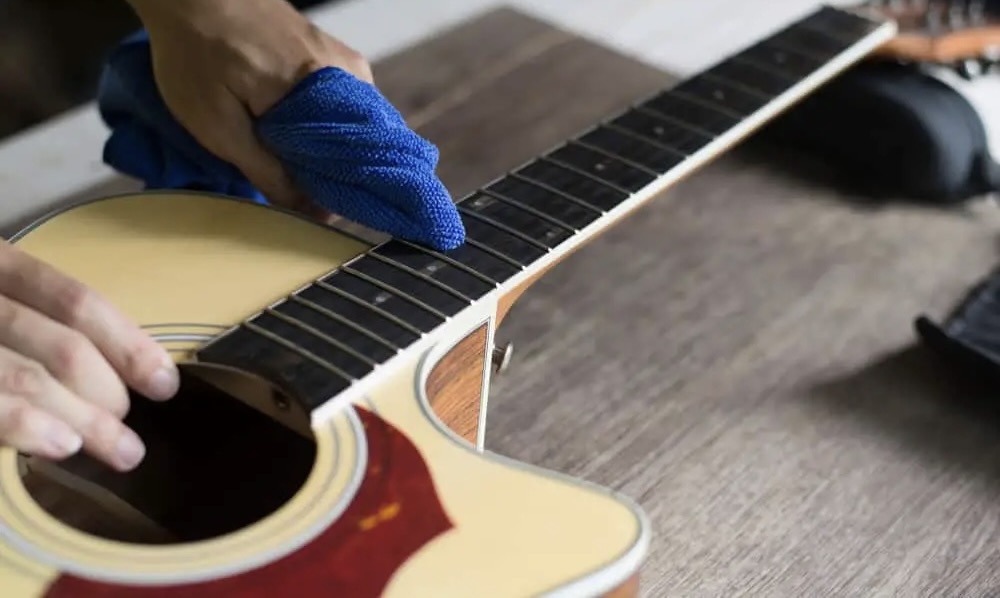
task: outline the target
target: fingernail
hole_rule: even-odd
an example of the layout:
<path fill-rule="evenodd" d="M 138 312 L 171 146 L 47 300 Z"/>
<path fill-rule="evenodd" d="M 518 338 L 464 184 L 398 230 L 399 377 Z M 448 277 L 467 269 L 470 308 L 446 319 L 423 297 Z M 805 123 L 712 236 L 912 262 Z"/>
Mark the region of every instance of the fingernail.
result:
<path fill-rule="evenodd" d="M 133 433 L 128 432 L 121 435 L 116 446 L 116 454 L 119 465 L 122 469 L 131 470 L 141 462 L 145 455 L 146 449 L 140 439 Z"/>
<path fill-rule="evenodd" d="M 58 454 L 66 456 L 72 455 L 78 452 L 82 446 L 83 438 L 66 425 L 56 424 L 49 427 L 47 434 L 48 440 Z"/>
<path fill-rule="evenodd" d="M 178 391 L 180 382 L 179 378 L 179 374 L 175 366 L 165 366 L 156 372 L 149 380 L 150 392 L 156 396 L 152 398 L 160 398 L 164 399 L 172 397 Z"/>

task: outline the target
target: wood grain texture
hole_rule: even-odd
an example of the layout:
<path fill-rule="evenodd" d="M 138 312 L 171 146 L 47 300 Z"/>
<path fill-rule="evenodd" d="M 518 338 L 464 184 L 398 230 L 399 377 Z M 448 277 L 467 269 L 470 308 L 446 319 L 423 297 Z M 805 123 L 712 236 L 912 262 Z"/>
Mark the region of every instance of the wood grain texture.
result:
<path fill-rule="evenodd" d="M 923 310 L 939 316 L 997 260 L 996 221 L 981 213 L 942 212 L 903 205 L 870 206 L 835 188 L 829 170 L 751 142 L 706 168 L 566 260 L 525 292 L 497 333 L 514 341 L 518 352 L 507 374 L 495 378 L 490 399 L 488 449 L 615 487 L 640 500 L 654 521 L 653 553 L 643 570 L 643 596 L 740 596 L 993 596 L 1000 592 L 1000 429 L 989 391 L 960 385 L 915 343 L 911 319 Z M 621 56 L 588 63 L 588 57 L 614 54 L 574 38 L 507 72 L 505 85 L 482 83 L 459 104 L 419 127 L 442 148 L 441 174 L 456 194 L 486 182 L 596 118 L 621 95 L 640 94 L 664 80 L 665 74 Z M 510 28 L 537 30 L 537 22 L 505 12 L 460 29 L 467 50 L 513 36 Z M 462 61 L 421 56 L 419 48 L 408 54 L 412 81 Z M 550 54 L 565 47 L 588 48 L 578 63 L 572 52 Z M 489 19 L 505 22 L 506 27 L 482 28 Z"/>
<path fill-rule="evenodd" d="M 602 117 L 669 83 L 673 77 L 584 39 L 556 29 L 510 9 L 498 9 L 437 38 L 376 65 L 373 70 L 386 96 L 402 111 L 411 125 L 440 147 L 441 157 L 438 174 L 456 198 L 551 148 L 555 144 L 593 124 Z"/>
<path fill-rule="evenodd" d="M 428 377 L 426 392 L 432 408 L 437 416 L 445 425 L 459 436 L 471 444 L 476 445 L 481 409 L 483 377 L 484 369 L 488 364 L 487 351 L 488 328 L 484 325 L 460 341 L 431 371 Z"/>
<path fill-rule="evenodd" d="M 605 594 L 602 598 L 633 598 L 639 595 L 640 589 L 640 575 L 636 574 L 624 583 L 613 590 Z"/>

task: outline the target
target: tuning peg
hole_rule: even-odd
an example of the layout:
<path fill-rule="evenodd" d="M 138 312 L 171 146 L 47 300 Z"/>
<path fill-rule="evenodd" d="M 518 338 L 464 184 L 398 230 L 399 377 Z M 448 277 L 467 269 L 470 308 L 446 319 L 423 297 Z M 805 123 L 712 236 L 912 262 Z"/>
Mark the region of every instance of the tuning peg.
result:
<path fill-rule="evenodd" d="M 959 61 L 951 65 L 955 72 L 965 79 L 970 80 L 987 75 L 995 71 L 1000 64 L 1000 55 L 995 52 L 988 52 L 980 56 Z"/>
<path fill-rule="evenodd" d="M 503 372 L 508 368 L 513 352 L 513 344 L 509 342 L 503 345 L 494 347 L 492 353 L 492 364 L 495 373 L 499 374 Z"/>
<path fill-rule="evenodd" d="M 963 79 L 971 80 L 983 75 L 989 69 L 989 65 L 985 65 L 978 59 L 965 59 L 956 63 L 953 68 Z"/>

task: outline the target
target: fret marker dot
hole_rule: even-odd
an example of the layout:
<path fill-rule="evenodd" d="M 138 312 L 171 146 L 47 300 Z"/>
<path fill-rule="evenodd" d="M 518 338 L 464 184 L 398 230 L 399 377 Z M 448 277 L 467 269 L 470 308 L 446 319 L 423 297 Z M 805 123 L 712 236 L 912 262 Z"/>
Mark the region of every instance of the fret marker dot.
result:
<path fill-rule="evenodd" d="M 657 136 L 661 136 L 665 133 L 665 129 L 661 126 L 658 125 L 653 127 L 652 132 Z"/>
<path fill-rule="evenodd" d="M 724 92 L 721 90 L 715 89 L 712 94 L 713 98 L 714 98 L 718 100 L 722 100 L 726 97 L 725 96 Z"/>
<path fill-rule="evenodd" d="M 392 296 L 389 292 L 381 292 L 373 298 L 373 303 L 377 305 L 385 302 L 389 300 Z"/>
<path fill-rule="evenodd" d="M 594 164 L 594 170 L 598 171 L 598 172 L 602 171 L 606 169 L 606 164 L 602 162 L 601 162 Z"/>
<path fill-rule="evenodd" d="M 786 54 L 782 52 L 774 52 L 773 57 L 774 61 L 779 64 L 782 64 L 786 62 Z"/>

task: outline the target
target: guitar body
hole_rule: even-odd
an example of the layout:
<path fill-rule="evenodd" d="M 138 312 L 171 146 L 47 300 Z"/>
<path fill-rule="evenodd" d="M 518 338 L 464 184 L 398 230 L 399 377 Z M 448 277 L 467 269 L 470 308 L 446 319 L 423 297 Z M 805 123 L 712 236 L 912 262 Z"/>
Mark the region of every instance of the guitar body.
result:
<path fill-rule="evenodd" d="M 245 459 L 226 454 L 226 421 L 221 421 L 200 441 L 197 429 L 211 408 L 179 395 L 186 421 L 139 397 L 130 416 L 146 421 L 150 452 L 132 483 L 103 471 L 118 498 L 173 514 L 168 531 L 182 542 L 128 542 L 89 534 L 59 520 L 39 504 L 22 480 L 25 467 L 13 450 L 0 448 L 0 596 L 13 597 L 271 596 L 286 590 L 304 596 L 469 596 L 600 595 L 628 588 L 645 555 L 650 536 L 643 513 L 628 500 L 599 488 L 478 450 L 437 417 L 429 389 L 456 414 L 457 403 L 485 396 L 487 354 L 496 315 L 496 301 L 481 301 L 438 329 L 419 351 L 399 353 L 391 368 L 376 369 L 362 397 L 332 408 L 310 410 L 262 371 L 241 371 L 230 362 L 200 362 L 199 350 L 217 336 L 369 249 L 367 244 L 334 230 L 268 207 L 204 194 L 149 193 L 98 200 L 64 211 L 34 225 L 14 240 L 17 246 L 92 286 L 156 336 L 190 375 L 239 398 L 241 417 L 267 419 L 244 449 Z M 297 468 L 305 478 L 275 508 L 240 528 L 201 536 L 190 522 L 225 518 L 241 499 L 253 502 Z M 217 459 L 215 470 L 190 473 L 221 493 L 179 507 L 161 505 L 184 484 L 157 480 L 182 462 L 204 468 Z M 280 427 L 288 447 L 308 438 L 308 448 L 263 452 L 258 445 Z M 233 477 L 248 460 L 256 489 L 242 492 Z M 170 447 L 199 455 L 189 460 L 171 456 Z M 40 468 L 59 478 L 51 464 Z"/>

